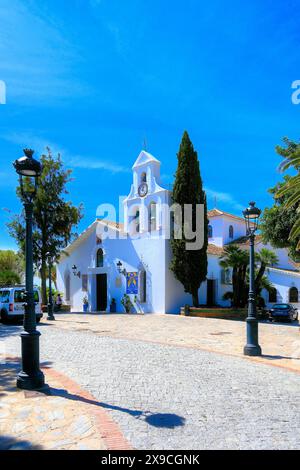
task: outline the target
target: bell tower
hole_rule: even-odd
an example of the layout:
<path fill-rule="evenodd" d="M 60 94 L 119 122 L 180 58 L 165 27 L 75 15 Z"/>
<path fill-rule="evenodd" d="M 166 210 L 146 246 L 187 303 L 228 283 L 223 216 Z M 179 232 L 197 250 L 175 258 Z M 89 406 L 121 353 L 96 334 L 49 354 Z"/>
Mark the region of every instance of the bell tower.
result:
<path fill-rule="evenodd" d="M 160 186 L 160 161 L 146 151 L 142 150 L 132 168 L 133 174 L 133 182 L 129 196 L 123 201 L 124 207 L 124 229 L 126 233 L 133 234 L 142 234 L 151 231 L 156 231 L 160 229 L 160 218 L 159 207 L 161 203 L 166 201 L 162 193 L 169 193 Z"/>
<path fill-rule="evenodd" d="M 137 159 L 132 168 L 133 172 L 133 182 L 135 193 L 137 195 L 139 191 L 139 187 L 145 183 L 147 184 L 148 193 L 154 192 L 155 188 L 155 184 L 160 184 L 160 162 L 154 157 L 149 153 L 143 150 L 139 155 Z"/>

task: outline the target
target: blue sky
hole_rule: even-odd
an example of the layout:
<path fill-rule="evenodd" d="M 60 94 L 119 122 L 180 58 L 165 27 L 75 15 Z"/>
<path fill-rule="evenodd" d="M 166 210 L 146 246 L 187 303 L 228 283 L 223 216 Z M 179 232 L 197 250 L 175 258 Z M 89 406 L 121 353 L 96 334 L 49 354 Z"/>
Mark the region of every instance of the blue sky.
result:
<path fill-rule="evenodd" d="M 216 196 L 218 207 L 236 214 L 253 198 L 262 209 L 272 202 L 266 190 L 282 177 L 277 171 L 280 159 L 273 150 L 284 135 L 299 140 L 300 107 L 291 103 L 292 82 L 300 79 L 300 31 L 299 27 L 300 1 L 262 0 L 245 1 L 155 0 L 76 0 L 65 2 L 54 0 L 0 0 L 0 79 L 6 82 L 8 103 L 0 106 L 0 248 L 15 247 L 14 241 L 9 238 L 5 228 L 10 212 L 18 212 L 21 208 L 15 196 L 16 179 L 11 162 L 21 155 L 25 146 L 33 147 L 39 155 L 48 144 L 54 152 L 60 151 L 66 166 L 74 169 L 74 180 L 69 187 L 69 197 L 75 204 L 84 203 L 85 216 L 80 226 L 80 231 L 94 220 L 97 205 L 103 202 L 117 203 L 119 195 L 127 195 L 131 181 L 130 169 L 147 138 L 147 150 L 162 161 L 162 173 L 165 184 L 172 183 L 177 161 L 176 154 L 183 131 L 187 129 L 198 152 L 202 175 L 212 208 Z"/>

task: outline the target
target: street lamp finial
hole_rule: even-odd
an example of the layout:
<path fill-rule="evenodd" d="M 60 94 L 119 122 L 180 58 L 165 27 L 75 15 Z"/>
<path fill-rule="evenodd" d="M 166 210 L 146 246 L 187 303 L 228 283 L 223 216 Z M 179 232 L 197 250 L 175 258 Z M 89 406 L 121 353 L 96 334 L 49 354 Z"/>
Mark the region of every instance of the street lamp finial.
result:
<path fill-rule="evenodd" d="M 25 156 L 29 157 L 27 158 L 32 158 L 34 153 L 34 150 L 33 150 L 29 148 L 24 148 L 26 149 L 23 149 Z"/>

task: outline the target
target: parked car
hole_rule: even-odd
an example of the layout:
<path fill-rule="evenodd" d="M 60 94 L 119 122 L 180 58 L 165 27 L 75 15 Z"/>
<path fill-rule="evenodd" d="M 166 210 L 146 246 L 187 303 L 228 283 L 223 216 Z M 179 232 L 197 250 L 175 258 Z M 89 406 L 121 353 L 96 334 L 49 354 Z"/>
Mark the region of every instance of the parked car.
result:
<path fill-rule="evenodd" d="M 25 300 L 24 298 L 25 290 L 25 286 L 16 286 L 14 287 L 2 287 L 0 290 L 0 321 L 4 323 L 11 319 L 20 320 L 24 318 L 24 304 Z M 43 316 L 42 311 L 41 296 L 40 292 L 38 288 L 34 288 L 34 293 L 35 307 L 36 319 L 38 323 Z"/>
<path fill-rule="evenodd" d="M 298 309 L 293 306 L 294 305 L 283 303 L 278 303 L 273 305 L 273 306 L 269 311 L 269 317 L 270 321 L 283 320 L 291 322 L 297 320 L 298 320 Z"/>

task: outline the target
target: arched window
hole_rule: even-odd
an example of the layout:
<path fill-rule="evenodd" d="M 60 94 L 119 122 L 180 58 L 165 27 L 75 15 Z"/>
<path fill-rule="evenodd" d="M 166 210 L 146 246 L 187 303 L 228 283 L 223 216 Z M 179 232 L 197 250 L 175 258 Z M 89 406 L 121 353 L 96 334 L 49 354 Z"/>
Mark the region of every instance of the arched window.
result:
<path fill-rule="evenodd" d="M 212 238 L 213 236 L 213 229 L 211 225 L 208 225 L 208 238 Z"/>
<path fill-rule="evenodd" d="M 234 230 L 232 225 L 230 225 L 229 228 L 229 238 L 233 239 L 234 235 Z"/>
<path fill-rule="evenodd" d="M 298 301 L 298 289 L 295 287 L 291 287 L 289 290 L 289 302 L 293 303 L 297 303 Z"/>
<path fill-rule="evenodd" d="M 103 267 L 104 260 L 104 256 L 103 251 L 104 250 L 100 249 L 97 251 L 96 262 L 96 267 Z"/>
<path fill-rule="evenodd" d="M 156 204 L 155 202 L 151 202 L 149 206 L 149 231 L 152 232 L 156 230 L 156 216 L 157 218 L 156 209 Z"/>
<path fill-rule="evenodd" d="M 147 181 L 147 177 L 145 172 L 144 171 L 141 175 L 141 183 L 146 183 Z"/>
<path fill-rule="evenodd" d="M 277 289 L 275 288 L 271 288 L 269 292 L 269 303 L 276 303 L 277 301 Z"/>
<path fill-rule="evenodd" d="M 65 289 L 65 301 L 69 302 L 70 300 L 70 273 L 66 271 L 64 279 Z"/>

